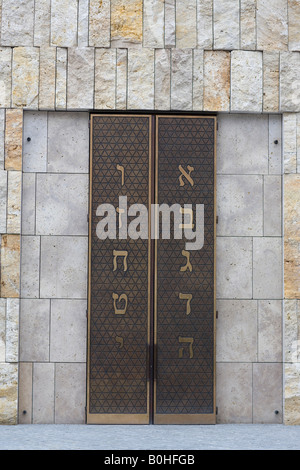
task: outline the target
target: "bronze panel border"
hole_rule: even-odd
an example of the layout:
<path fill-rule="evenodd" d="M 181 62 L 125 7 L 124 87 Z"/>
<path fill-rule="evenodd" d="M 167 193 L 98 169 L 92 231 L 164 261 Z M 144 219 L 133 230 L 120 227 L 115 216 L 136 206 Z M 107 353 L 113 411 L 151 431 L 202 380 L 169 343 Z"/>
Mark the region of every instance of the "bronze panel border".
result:
<path fill-rule="evenodd" d="M 110 117 L 141 117 L 149 119 L 149 193 L 148 198 L 149 208 L 151 207 L 153 192 L 153 178 L 152 163 L 154 159 L 153 132 L 153 114 L 125 114 L 91 113 L 89 117 L 90 121 L 90 134 L 89 191 L 89 212 L 88 216 L 89 224 L 88 238 L 89 236 L 88 249 L 88 317 L 87 340 L 87 391 L 86 414 L 86 424 L 149 424 L 151 419 L 151 401 L 150 403 L 151 386 L 150 382 L 151 378 L 149 369 L 147 372 L 147 414 L 106 414 L 90 413 L 89 408 L 90 386 L 90 323 L 91 301 L 91 266 L 92 212 L 92 186 L 93 164 L 93 118 L 101 116 Z M 148 244 L 148 335 L 148 357 L 151 350 L 151 310 L 152 284 L 151 280 L 153 276 L 151 265 L 152 254 L 151 235 L 151 212 L 149 209 L 148 226 L 149 231 Z M 150 368 L 150 360 L 147 367 Z"/>
<path fill-rule="evenodd" d="M 155 150 L 155 203 L 158 204 L 158 122 L 160 118 L 187 119 L 214 119 L 214 300 L 213 298 L 214 310 L 213 321 L 214 325 L 213 329 L 214 333 L 214 344 L 213 383 L 213 405 L 214 413 L 210 414 L 156 414 L 156 373 L 157 337 L 157 246 L 158 240 L 155 240 L 154 247 L 154 334 L 154 375 L 153 410 L 153 424 L 216 424 L 216 225 L 217 221 L 216 204 L 216 162 L 217 132 L 217 116 L 201 115 L 202 116 L 192 115 L 180 115 L 164 114 L 162 115 L 156 115 L 156 127 L 155 131 L 156 135 Z"/>

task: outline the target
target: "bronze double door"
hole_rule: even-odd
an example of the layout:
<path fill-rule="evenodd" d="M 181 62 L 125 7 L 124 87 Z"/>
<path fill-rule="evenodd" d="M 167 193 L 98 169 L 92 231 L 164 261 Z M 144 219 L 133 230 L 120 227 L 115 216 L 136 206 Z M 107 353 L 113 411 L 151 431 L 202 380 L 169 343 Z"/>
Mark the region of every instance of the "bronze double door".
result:
<path fill-rule="evenodd" d="M 91 151 L 90 158 L 88 340 L 87 403 L 87 424 L 215 424 L 215 223 L 215 152 L 216 118 L 211 116 L 108 114 L 92 114 L 90 122 Z M 172 204 L 180 205 L 182 237 L 175 235 L 174 229 L 178 221 L 172 211 Z M 202 211 L 197 212 L 196 206 L 204 208 L 204 221 Z M 204 238 L 201 243 L 201 226 L 204 231 Z M 169 237 L 163 230 L 169 228 Z M 198 243 L 195 235 L 198 228 Z"/>

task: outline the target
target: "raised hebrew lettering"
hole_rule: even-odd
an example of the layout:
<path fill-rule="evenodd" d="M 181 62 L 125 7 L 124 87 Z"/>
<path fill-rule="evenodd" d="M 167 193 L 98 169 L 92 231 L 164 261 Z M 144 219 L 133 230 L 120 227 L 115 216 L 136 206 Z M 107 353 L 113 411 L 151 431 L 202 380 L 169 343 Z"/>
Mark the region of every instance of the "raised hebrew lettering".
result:
<path fill-rule="evenodd" d="M 192 271 L 192 265 L 190 261 L 190 252 L 185 250 L 182 250 L 182 255 L 187 258 L 186 265 L 181 267 L 180 270 L 182 272 L 188 271 L 186 270 L 188 269 L 191 273 Z"/>
<path fill-rule="evenodd" d="M 123 262 L 124 272 L 128 271 L 127 270 L 127 263 L 128 251 L 123 251 L 113 250 L 113 257 L 114 255 L 113 262 L 113 271 L 116 271 L 117 269 L 117 258 L 119 257 L 123 257 Z"/>
<path fill-rule="evenodd" d="M 190 359 L 193 358 L 193 346 L 194 338 L 192 337 L 179 337 L 179 342 L 182 343 L 187 343 L 189 346 L 189 357 Z M 179 358 L 182 358 L 184 355 L 184 347 L 180 347 L 182 348 L 179 348 Z"/>
<path fill-rule="evenodd" d="M 191 176 L 190 176 L 193 170 L 194 172 L 194 168 L 192 166 L 188 165 L 187 164 L 188 174 L 181 165 L 179 165 L 179 169 L 182 174 L 179 177 L 180 186 L 184 186 L 185 184 L 183 179 L 183 175 L 185 177 L 192 187 L 193 185 L 194 187 L 194 182 Z"/>
<path fill-rule="evenodd" d="M 121 172 L 121 185 L 123 186 L 125 182 L 125 170 L 123 166 L 122 165 L 118 165 L 117 163 L 117 170 Z"/>
<path fill-rule="evenodd" d="M 180 208 L 180 213 L 185 215 L 189 215 L 190 217 L 190 222 L 188 223 L 184 223 L 179 225 L 179 228 L 188 229 L 192 229 L 194 228 L 193 219 L 193 210 L 190 208 Z M 184 218 L 185 220 L 185 217 Z"/>
<path fill-rule="evenodd" d="M 114 307 L 114 313 L 117 315 L 123 315 L 126 313 L 128 301 L 128 298 L 126 294 L 122 294 L 119 296 L 118 294 L 114 293 L 112 295 Z M 122 308 L 118 308 L 116 304 L 117 304 L 117 301 L 121 303 L 123 301 L 125 301 L 125 306 Z"/>
<path fill-rule="evenodd" d="M 186 311 L 186 315 L 189 315 L 191 311 L 190 303 L 192 299 L 192 294 L 187 294 L 179 293 L 179 298 L 183 300 L 187 300 Z"/>
<path fill-rule="evenodd" d="M 116 339 L 116 341 L 119 345 L 119 349 L 122 349 L 124 344 L 124 341 L 122 337 L 116 336 L 115 341 Z"/>
<path fill-rule="evenodd" d="M 119 228 L 123 227 L 122 226 L 122 214 L 126 212 L 125 211 L 124 209 L 120 209 L 118 206 L 116 209 L 116 211 L 119 215 Z"/>

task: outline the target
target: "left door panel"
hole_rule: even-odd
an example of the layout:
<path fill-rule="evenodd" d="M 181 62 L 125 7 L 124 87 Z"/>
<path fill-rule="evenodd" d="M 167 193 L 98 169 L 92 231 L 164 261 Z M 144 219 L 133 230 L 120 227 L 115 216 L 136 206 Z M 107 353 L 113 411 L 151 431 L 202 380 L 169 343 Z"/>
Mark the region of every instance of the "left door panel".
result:
<path fill-rule="evenodd" d="M 91 115 L 90 130 L 91 143 L 90 164 L 89 251 L 88 339 L 87 404 L 87 424 L 148 424 L 150 419 L 150 363 L 151 281 L 152 277 L 151 265 L 150 216 L 152 173 L 151 165 L 153 148 L 152 141 L 152 116 L 104 115 Z M 126 222 L 126 211 L 134 204 L 141 204 L 148 209 L 147 232 L 144 222 L 142 238 L 134 239 L 126 235 L 126 228 L 134 218 L 129 216 Z M 131 215 L 138 216 L 137 206 L 133 206 Z"/>

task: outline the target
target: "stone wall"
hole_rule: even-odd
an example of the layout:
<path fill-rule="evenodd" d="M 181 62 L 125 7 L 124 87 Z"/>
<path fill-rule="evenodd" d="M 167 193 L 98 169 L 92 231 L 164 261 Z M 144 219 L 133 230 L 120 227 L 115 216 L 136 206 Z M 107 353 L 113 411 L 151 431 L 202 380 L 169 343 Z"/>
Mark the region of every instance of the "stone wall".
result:
<path fill-rule="evenodd" d="M 283 186 L 283 200 L 282 204 L 284 237 L 283 253 L 284 343 L 284 420 L 287 424 L 300 423 L 299 306 L 300 291 L 299 272 L 299 234 L 300 90 L 300 3 L 295 0 L 175 0 L 19 0 L 0 0 L 1 22 L 0 47 L 0 183 L 2 195 L 0 205 L 1 247 L 0 352 L 0 423 L 17 423 L 19 343 L 20 255 L 21 239 L 33 244 L 45 235 L 35 231 L 26 237 L 21 227 L 22 132 L 27 143 L 23 118 L 23 110 L 38 111 L 139 110 L 161 110 L 229 113 L 282 114 L 282 124 Z M 272 233 L 253 243 L 252 251 L 258 258 L 269 251 L 267 243 L 275 243 Z M 55 170 L 58 161 L 53 161 L 53 166 L 41 167 L 45 163 L 41 155 L 38 162 L 46 179 L 55 174 L 57 186 L 64 170 Z M 264 194 L 269 198 L 276 180 L 265 176 L 279 176 L 269 171 L 253 173 L 264 181 Z M 257 296 L 259 312 L 272 310 L 262 300 L 277 300 L 270 296 L 266 299 Z M 263 230 L 270 228 L 273 215 L 269 214 Z M 269 150 L 273 156 L 276 151 L 270 134 Z M 31 177 L 24 167 L 24 187 Z M 267 265 L 278 269 L 278 264 L 267 258 Z M 46 230 L 46 221 L 40 216 L 39 226 Z M 224 177 L 221 186 L 225 191 L 229 184 Z M 253 372 L 253 377 L 259 377 L 258 368 Z M 230 182 L 238 188 L 240 180 Z M 275 158 L 268 168 L 277 164 Z M 55 303 L 49 295 L 47 302 Z M 279 193 L 275 188 L 275 200 Z"/>

